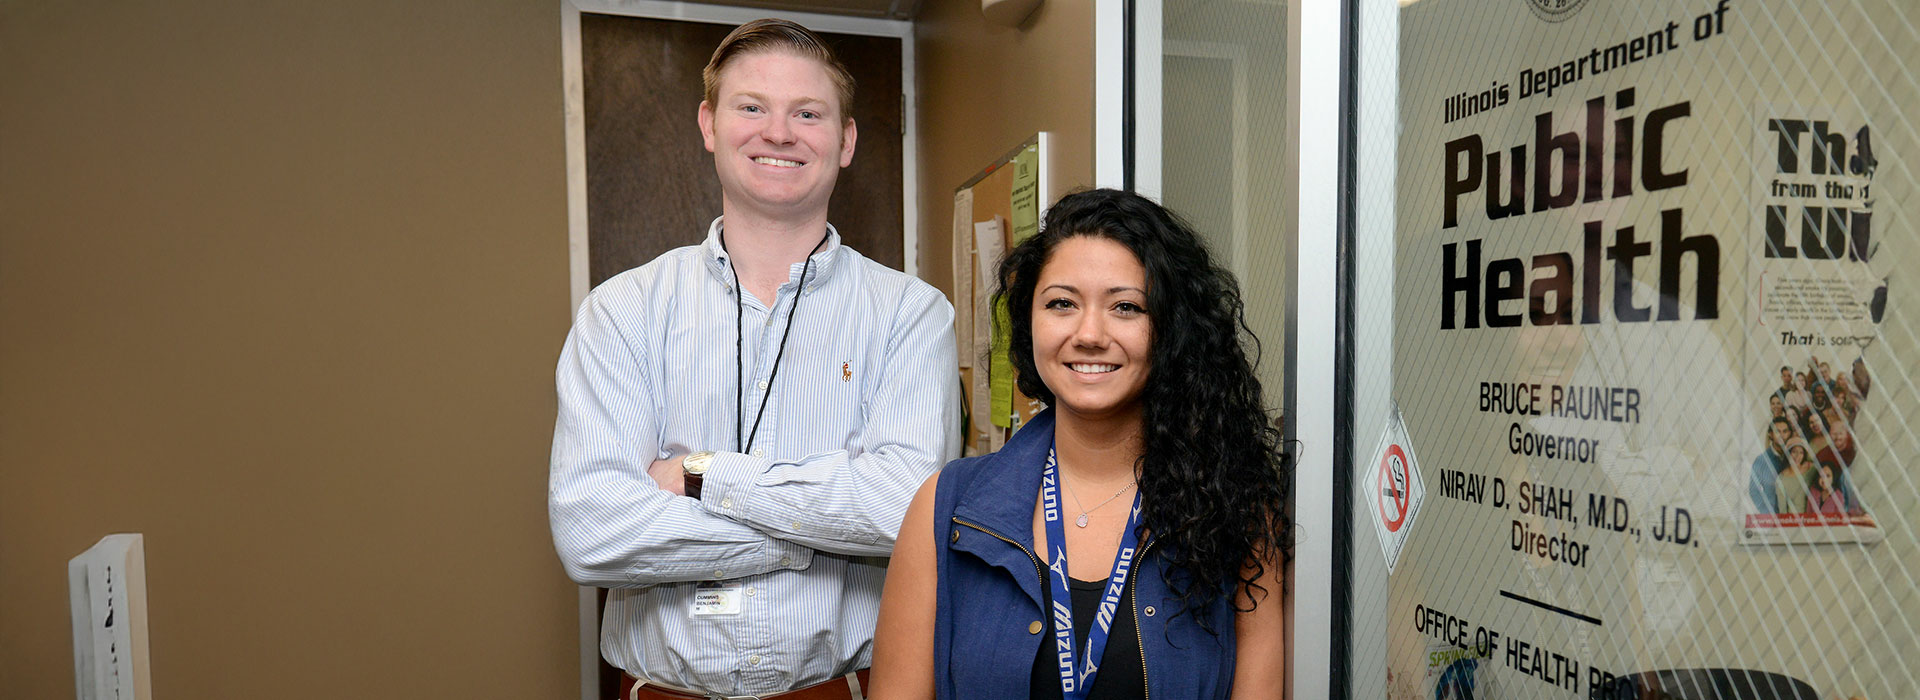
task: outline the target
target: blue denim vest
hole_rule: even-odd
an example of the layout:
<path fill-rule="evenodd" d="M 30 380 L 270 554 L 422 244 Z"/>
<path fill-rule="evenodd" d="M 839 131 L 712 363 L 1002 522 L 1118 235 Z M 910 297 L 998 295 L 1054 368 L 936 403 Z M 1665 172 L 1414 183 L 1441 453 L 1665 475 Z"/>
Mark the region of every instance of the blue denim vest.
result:
<path fill-rule="evenodd" d="M 935 518 L 938 576 L 938 599 L 935 624 L 935 687 L 939 698 L 957 700 L 1028 698 L 1031 669 L 1045 637 L 1043 563 L 1033 550 L 1032 520 L 1042 467 L 1053 439 L 1053 415 L 1050 409 L 1035 417 L 996 454 L 958 460 L 942 469 L 936 495 Z M 1231 689 L 1235 661 L 1234 615 L 1224 595 L 1208 610 L 1175 615 L 1182 606 L 1165 584 L 1166 558 L 1151 538 L 1143 545 L 1131 582 L 1133 591 L 1118 614 L 1135 614 L 1149 698 L 1227 698 Z M 1208 614 L 1218 635 L 1208 633 L 1197 622 L 1195 613 Z"/>

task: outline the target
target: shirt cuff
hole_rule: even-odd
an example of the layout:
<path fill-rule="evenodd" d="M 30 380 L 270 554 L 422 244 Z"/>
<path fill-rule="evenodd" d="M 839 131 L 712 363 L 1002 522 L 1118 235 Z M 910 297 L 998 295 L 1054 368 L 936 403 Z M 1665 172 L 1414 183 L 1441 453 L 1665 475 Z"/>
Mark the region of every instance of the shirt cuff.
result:
<path fill-rule="evenodd" d="M 766 471 L 769 461 L 746 454 L 730 452 L 716 452 L 707 472 L 703 477 L 700 500 L 704 509 L 713 514 L 752 526 L 752 520 L 745 515 L 758 478 Z M 804 570 L 810 567 L 814 549 L 776 537 L 773 540 L 773 553 L 780 569 Z"/>
<path fill-rule="evenodd" d="M 744 517 L 753 486 L 766 468 L 765 460 L 746 454 L 731 452 L 716 452 L 702 481 L 700 500 L 704 508 L 710 512 L 733 520 L 745 522 L 749 519 Z"/>

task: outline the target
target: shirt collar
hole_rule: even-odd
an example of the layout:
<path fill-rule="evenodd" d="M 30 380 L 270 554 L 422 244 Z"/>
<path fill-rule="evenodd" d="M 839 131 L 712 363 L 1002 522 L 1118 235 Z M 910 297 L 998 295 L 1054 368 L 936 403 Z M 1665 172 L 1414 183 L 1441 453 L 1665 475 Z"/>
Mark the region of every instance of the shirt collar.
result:
<path fill-rule="evenodd" d="M 818 252 L 811 255 L 812 267 L 808 275 L 809 287 L 814 286 L 814 280 L 824 281 L 830 278 L 844 256 L 842 252 L 841 237 L 833 225 L 827 223 L 827 240 Z M 724 217 L 718 217 L 710 224 L 708 234 L 702 245 L 709 271 L 724 283 L 731 283 L 732 274 L 729 268 L 729 254 L 721 243 Z M 797 262 L 790 270 L 789 282 L 796 281 L 802 266 Z"/>

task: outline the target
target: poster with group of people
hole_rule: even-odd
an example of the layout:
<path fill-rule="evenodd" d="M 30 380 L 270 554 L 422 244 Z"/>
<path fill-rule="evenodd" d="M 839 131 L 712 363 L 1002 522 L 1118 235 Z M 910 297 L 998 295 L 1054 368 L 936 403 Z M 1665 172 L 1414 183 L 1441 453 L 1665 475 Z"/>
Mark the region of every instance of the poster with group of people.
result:
<path fill-rule="evenodd" d="M 1875 239 L 1875 176 L 1879 168 L 1872 127 L 1858 110 L 1809 110 L 1787 104 L 1761 106 L 1754 115 L 1752 218 L 1765 242 L 1753 260 L 1756 314 L 1750 345 L 1748 382 L 1769 389 L 1748 394 L 1765 397 L 1765 449 L 1754 458 L 1749 483 L 1751 512 L 1742 536 L 1756 543 L 1879 540 L 1881 531 L 1872 514 L 1870 494 L 1862 494 L 1855 482 L 1880 465 L 1863 462 L 1855 440 L 1863 428 L 1872 435 L 1875 411 L 1869 411 L 1875 374 L 1864 353 L 1880 340 L 1891 286 L 1891 262 L 1910 252 L 1891 250 L 1875 264 L 1883 241 Z"/>
<path fill-rule="evenodd" d="M 1920 258 L 1920 194 L 1910 162 L 1920 150 L 1920 93 L 1912 81 L 1920 56 L 1914 8 L 1887 1 L 1809 6 L 1787 0 L 1422 0 L 1399 9 L 1392 397 L 1417 455 L 1427 497 L 1387 582 L 1387 696 L 1396 700 L 1488 698 L 1920 698 L 1920 678 L 1909 658 L 1920 623 L 1920 555 L 1908 514 L 1920 511 L 1920 486 L 1912 477 L 1920 399 L 1911 388 L 1920 364 L 1919 282 L 1901 267 Z"/>

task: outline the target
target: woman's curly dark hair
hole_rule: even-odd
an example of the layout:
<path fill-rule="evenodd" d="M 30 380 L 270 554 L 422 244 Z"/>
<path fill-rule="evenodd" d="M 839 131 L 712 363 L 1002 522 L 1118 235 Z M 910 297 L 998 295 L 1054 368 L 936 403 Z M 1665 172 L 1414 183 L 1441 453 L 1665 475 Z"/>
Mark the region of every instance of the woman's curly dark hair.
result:
<path fill-rule="evenodd" d="M 1129 249 L 1145 268 L 1147 313 L 1151 323 L 1150 369 L 1143 393 L 1142 455 L 1134 467 L 1142 497 L 1141 527 L 1158 538 L 1170 563 L 1166 584 L 1182 598 L 1184 611 L 1206 611 L 1220 596 L 1260 590 L 1267 563 L 1291 559 L 1291 521 L 1287 512 L 1292 466 L 1281 431 L 1268 419 L 1256 373 L 1243 339 L 1258 353 L 1258 342 L 1245 324 L 1242 300 L 1233 275 L 1213 263 L 1201 238 L 1179 217 L 1141 196 L 1108 188 L 1070 193 L 1047 211 L 1043 229 L 1008 252 L 999 265 L 995 298 L 1007 305 L 1012 363 L 1020 390 L 1051 405 L 1056 397 L 1042 382 L 1033 357 L 1032 305 L 1039 274 L 1057 246 L 1069 238 L 1084 236 L 1109 239 Z M 1212 631 L 1212 621 L 1200 616 L 1201 624 Z"/>

